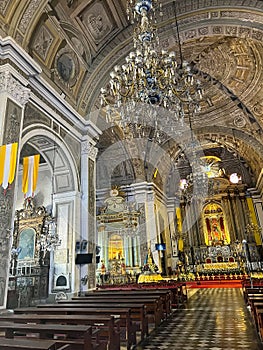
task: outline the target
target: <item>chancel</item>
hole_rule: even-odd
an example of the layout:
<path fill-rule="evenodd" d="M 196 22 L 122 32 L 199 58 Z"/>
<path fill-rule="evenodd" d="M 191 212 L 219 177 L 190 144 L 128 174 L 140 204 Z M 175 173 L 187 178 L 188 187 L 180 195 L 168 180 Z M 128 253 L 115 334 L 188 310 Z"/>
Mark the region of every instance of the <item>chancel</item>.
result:
<path fill-rule="evenodd" d="M 0 348 L 39 349 L 127 350 L 156 348 L 189 349 L 260 349 L 263 335 L 262 291 L 263 279 L 263 118 L 263 95 L 262 90 L 263 68 L 263 2 L 252 0 L 166 0 L 70 0 L 11 0 L 0 2 L 0 330 Z"/>

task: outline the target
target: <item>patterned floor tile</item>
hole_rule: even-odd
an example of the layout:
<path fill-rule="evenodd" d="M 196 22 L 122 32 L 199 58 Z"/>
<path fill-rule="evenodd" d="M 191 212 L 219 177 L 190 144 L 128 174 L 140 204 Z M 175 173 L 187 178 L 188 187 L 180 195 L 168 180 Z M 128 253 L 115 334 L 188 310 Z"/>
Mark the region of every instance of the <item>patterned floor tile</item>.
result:
<path fill-rule="evenodd" d="M 244 302 L 242 291 L 237 288 L 223 288 L 217 289 L 200 289 L 192 295 L 184 309 L 176 310 L 170 320 L 162 324 L 158 331 L 149 336 L 146 342 L 137 346 L 135 350 L 155 350 L 159 349 L 184 350 L 194 350 L 198 349 L 207 350 L 263 350 L 263 347 L 256 332 L 251 316 Z"/>

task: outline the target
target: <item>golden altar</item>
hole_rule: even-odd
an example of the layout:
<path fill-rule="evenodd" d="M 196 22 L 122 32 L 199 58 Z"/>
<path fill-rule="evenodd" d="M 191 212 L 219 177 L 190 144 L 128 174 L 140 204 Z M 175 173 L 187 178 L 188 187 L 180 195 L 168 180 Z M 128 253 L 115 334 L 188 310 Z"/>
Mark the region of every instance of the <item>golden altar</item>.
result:
<path fill-rule="evenodd" d="M 207 271 L 220 270 L 229 270 L 238 269 L 239 267 L 237 262 L 219 262 L 215 263 L 207 263 L 203 264 L 203 270 Z"/>
<path fill-rule="evenodd" d="M 153 274 L 147 274 L 143 273 L 141 274 L 140 274 L 137 282 L 140 283 L 146 283 L 159 282 L 163 280 L 162 276 L 160 274 L 156 274 L 152 273 Z"/>

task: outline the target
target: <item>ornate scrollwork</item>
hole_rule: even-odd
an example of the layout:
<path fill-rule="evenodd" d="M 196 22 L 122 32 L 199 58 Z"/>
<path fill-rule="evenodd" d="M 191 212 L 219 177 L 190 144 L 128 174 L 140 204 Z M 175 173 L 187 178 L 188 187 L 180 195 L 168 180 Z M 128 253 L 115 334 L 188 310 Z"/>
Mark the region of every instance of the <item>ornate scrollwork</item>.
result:
<path fill-rule="evenodd" d="M 20 252 L 22 255 L 21 260 L 26 260 L 30 259 L 35 261 L 33 263 L 42 265 L 46 252 L 56 245 L 60 244 L 55 228 L 55 222 L 51 215 L 47 213 L 46 208 L 42 206 L 35 208 L 32 198 L 25 199 L 23 209 L 16 211 L 15 222 L 14 221 L 13 247 L 12 251 L 16 254 L 19 260 L 19 256 Z M 26 253 L 22 250 L 31 250 Z M 23 240 L 21 239 L 23 234 Z"/>
<path fill-rule="evenodd" d="M 10 94 L 14 99 L 16 101 L 22 105 L 24 105 L 28 102 L 30 95 L 30 89 L 29 89 L 22 85 L 19 81 L 15 79 L 11 73 L 11 72 L 7 71 L 5 72 L 1 72 L 0 75 L 0 92 L 6 92 Z"/>
<path fill-rule="evenodd" d="M 81 147 L 81 154 L 87 154 L 90 159 L 95 160 L 98 152 L 98 151 L 99 150 L 88 141 L 84 141 L 86 142 L 82 142 Z"/>

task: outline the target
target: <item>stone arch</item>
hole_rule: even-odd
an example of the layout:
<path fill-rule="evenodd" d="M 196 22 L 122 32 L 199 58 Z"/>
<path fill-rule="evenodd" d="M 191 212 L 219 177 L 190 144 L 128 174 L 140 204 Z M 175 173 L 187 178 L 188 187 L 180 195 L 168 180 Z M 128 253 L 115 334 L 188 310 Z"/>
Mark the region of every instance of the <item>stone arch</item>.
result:
<path fill-rule="evenodd" d="M 256 177 L 259 175 L 263 164 L 263 160 L 262 156 L 263 152 L 263 147 L 257 139 L 251 135 L 241 130 L 235 130 L 230 133 L 229 128 L 223 127 L 217 127 L 216 133 L 207 132 L 206 128 L 198 129 L 198 139 L 202 142 L 206 143 L 208 142 L 212 143 L 216 143 L 225 147 L 233 150 L 240 156 L 246 160 Z"/>
<path fill-rule="evenodd" d="M 77 169 L 76 163 L 65 142 L 61 137 L 50 130 L 43 128 L 36 128 L 24 134 L 21 141 L 21 149 L 27 143 L 28 143 L 40 152 L 47 162 L 51 170 L 52 176 L 54 176 L 54 180 L 53 187 L 54 193 L 60 193 L 74 191 L 79 191 L 80 186 L 80 182 L 79 175 Z"/>

